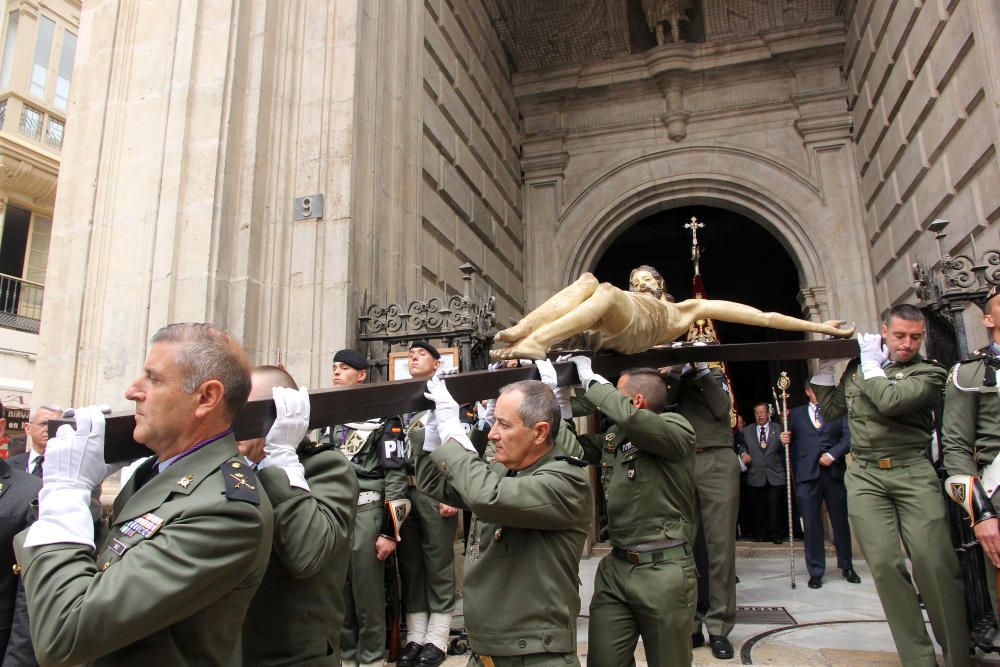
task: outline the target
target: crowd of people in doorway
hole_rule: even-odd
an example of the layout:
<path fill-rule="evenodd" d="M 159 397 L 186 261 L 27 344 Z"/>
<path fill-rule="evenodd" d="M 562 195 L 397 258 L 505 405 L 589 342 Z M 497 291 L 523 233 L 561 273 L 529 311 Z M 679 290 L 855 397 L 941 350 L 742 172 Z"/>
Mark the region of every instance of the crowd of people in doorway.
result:
<path fill-rule="evenodd" d="M 460 405 L 452 398 L 436 346 L 417 340 L 408 348 L 408 373 L 425 382 L 431 410 L 310 429 L 310 397 L 283 367 L 252 366 L 232 336 L 208 324 L 173 324 L 155 333 L 142 372 L 124 394 L 136 406 L 134 438 L 154 454 L 131 465 L 109 515 L 101 516 L 101 483 L 120 466 L 105 463 L 105 416 L 101 408 L 43 406 L 31 413 L 26 453 L 0 463 L 0 511 L 5 512 L 5 571 L 0 589 L 5 664 L 383 665 L 388 644 L 401 646 L 396 665 L 434 667 L 446 660 L 456 599 L 455 556 L 460 513 L 469 518 L 464 545 L 463 612 L 473 666 L 578 664 L 579 561 L 590 529 L 594 488 L 604 495 L 611 554 L 598 565 L 590 610 L 588 665 L 630 665 L 641 637 L 648 665 L 690 665 L 693 648 L 707 643 L 716 659 L 731 659 L 736 607 L 735 551 L 743 474 L 759 540 L 780 541 L 784 533 L 785 447 L 789 447 L 811 588 L 821 588 L 826 566 L 822 505 L 830 516 L 841 576 L 858 584 L 851 553 L 851 528 L 863 550 L 903 664 L 936 664 L 917 596 L 918 590 L 947 665 L 968 665 L 970 648 L 961 579 L 936 472 L 928 455 L 936 423 L 951 495 L 963 500 L 991 568 L 1000 566 L 1000 532 L 991 499 L 1000 477 L 992 466 L 1000 447 L 996 371 L 1000 366 L 1000 299 L 994 287 L 982 305 L 992 344 L 949 370 L 919 355 L 926 324 L 918 308 L 892 307 L 877 334 L 858 335 L 859 358 L 821 361 L 805 393 L 809 403 L 789 412 L 787 431 L 770 419 L 767 404 L 754 405 L 754 422 L 733 433 L 724 374 L 708 362 L 625 370 L 613 383 L 593 370 L 589 356 L 571 356 L 580 385 L 560 387 L 552 361 L 535 361 L 540 379 L 513 382 L 478 404 Z M 237 442 L 231 425 L 248 400 L 273 399 L 276 419 L 264 437 Z M 333 386 L 364 384 L 370 364 L 363 354 L 345 348 L 333 357 Z M 398 563 L 402 617 L 386 621 L 387 566 Z M 59 416 L 75 420 L 48 440 L 48 421 Z M 598 415 L 603 433 L 577 427 L 583 415 Z"/>

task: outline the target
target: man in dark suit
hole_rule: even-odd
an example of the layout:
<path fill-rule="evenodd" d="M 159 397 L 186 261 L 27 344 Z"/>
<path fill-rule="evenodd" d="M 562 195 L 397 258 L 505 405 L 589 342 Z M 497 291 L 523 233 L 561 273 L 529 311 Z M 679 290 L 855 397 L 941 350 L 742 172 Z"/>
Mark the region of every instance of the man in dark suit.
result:
<path fill-rule="evenodd" d="M 770 421 L 767 403 L 760 402 L 754 405 L 755 423 L 743 429 L 744 443 L 739 453 L 742 460 L 747 467 L 747 482 L 758 521 L 755 533 L 757 541 L 773 540 L 776 545 L 783 541 L 782 526 L 786 477 L 784 459 L 784 449 L 780 441 L 778 425 Z"/>
<path fill-rule="evenodd" d="M 860 578 L 853 569 L 851 539 L 847 515 L 847 500 L 844 478 L 846 467 L 845 456 L 850 448 L 850 435 L 845 416 L 831 421 L 824 419 L 812 388 L 807 386 L 808 405 L 795 408 L 789 412 L 788 432 L 782 433 L 780 438 L 783 445 L 791 447 L 790 454 L 796 481 L 796 491 L 804 526 L 804 547 L 807 569 L 810 575 L 808 587 L 820 589 L 825 568 L 825 540 L 821 509 L 821 504 L 825 502 L 833 530 L 838 563 L 844 577 L 851 583 L 861 583 Z"/>
<path fill-rule="evenodd" d="M 31 523 L 33 515 L 30 504 L 41 488 L 41 480 L 10 464 L 5 459 L 0 459 L 0 625 L 0 653 L 3 665 L 32 666 L 37 664 L 31 642 L 24 588 L 13 570 L 14 563 L 13 540 L 15 535 Z M 0 437 L 5 429 L 6 422 L 3 416 L 3 407 L 0 403 Z"/>
<path fill-rule="evenodd" d="M 62 409 L 53 405 L 43 405 L 36 409 L 25 426 L 25 431 L 28 438 L 25 451 L 9 458 L 8 463 L 13 467 L 31 473 L 35 476 L 41 478 L 44 458 L 48 437 L 48 419 L 58 419 L 62 414 Z"/>

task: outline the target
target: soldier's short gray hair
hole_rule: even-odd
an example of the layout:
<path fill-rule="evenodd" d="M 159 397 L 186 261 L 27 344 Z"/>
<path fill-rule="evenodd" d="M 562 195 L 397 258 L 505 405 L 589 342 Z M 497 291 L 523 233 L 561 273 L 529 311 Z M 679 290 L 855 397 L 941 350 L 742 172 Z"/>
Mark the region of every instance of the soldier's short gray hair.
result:
<path fill-rule="evenodd" d="M 517 413 L 523 424 L 529 428 L 541 422 L 549 423 L 549 441 L 554 443 L 560 426 L 561 414 L 558 402 L 552 390 L 542 382 L 535 380 L 525 380 L 506 385 L 500 389 L 500 395 L 512 392 L 519 392 L 522 396 L 521 402 L 517 409 Z"/>
<path fill-rule="evenodd" d="M 55 413 L 61 416 L 64 411 L 62 407 L 54 404 L 43 404 L 35 409 L 31 414 L 29 421 L 33 424 L 35 419 L 40 411 L 46 411 Z"/>
<path fill-rule="evenodd" d="M 175 362 L 182 368 L 183 390 L 190 393 L 207 380 L 217 380 L 224 386 L 223 407 L 228 418 L 233 419 L 245 406 L 251 387 L 250 369 L 243 348 L 230 334 L 207 323 L 178 323 L 168 325 L 157 331 L 151 339 L 151 343 L 180 343 Z"/>

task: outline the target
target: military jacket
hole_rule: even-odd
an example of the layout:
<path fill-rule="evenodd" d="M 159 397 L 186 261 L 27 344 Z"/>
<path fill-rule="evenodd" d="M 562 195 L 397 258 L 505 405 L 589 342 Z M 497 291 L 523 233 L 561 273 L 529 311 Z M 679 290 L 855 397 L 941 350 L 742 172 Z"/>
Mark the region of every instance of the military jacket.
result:
<path fill-rule="evenodd" d="M 270 557 L 273 519 L 271 505 L 230 434 L 189 454 L 136 490 L 133 476 L 115 500 L 108 536 L 97 550 L 97 560 L 89 546 L 72 543 L 60 543 L 24 548 L 25 532 L 16 537 L 15 548 L 27 594 L 33 643 L 40 663 L 47 665 L 74 665 L 82 663 L 99 666 L 172 665 L 228 665 L 238 650 L 240 631 L 247 608 L 262 579 Z"/>
<path fill-rule="evenodd" d="M 706 374 L 692 373 L 679 377 L 671 374 L 666 380 L 667 388 L 667 405 L 676 404 L 676 410 L 693 426 L 697 448 L 718 447 L 732 447 L 732 430 L 730 418 L 731 398 L 725 386 L 726 378 L 721 369 L 713 367 Z"/>
<path fill-rule="evenodd" d="M 321 444 L 330 444 L 342 452 L 352 465 L 361 491 L 374 491 L 384 495 L 385 500 L 397 500 L 405 498 L 408 485 L 408 476 L 405 467 L 384 468 L 380 448 L 384 440 L 403 434 L 387 433 L 387 429 L 402 429 L 401 424 L 396 420 L 382 422 L 364 439 L 363 432 L 348 425 L 333 426 L 321 439 Z"/>
<path fill-rule="evenodd" d="M 274 534 L 272 555 L 262 583 L 251 603 L 244 623 L 242 664 L 248 666 L 300 665 L 304 666 L 339 665 L 339 632 L 345 616 L 344 586 L 351 549 L 351 539 L 357 507 L 358 482 L 347 459 L 329 444 L 306 443 L 298 449 L 310 491 L 290 485 L 286 473 L 278 467 L 259 471 L 259 479 L 274 507 Z"/>
<path fill-rule="evenodd" d="M 943 464 L 950 474 L 979 475 L 981 470 L 992 462 L 1000 451 L 1000 395 L 998 385 L 997 371 L 1000 367 L 1000 355 L 993 345 L 977 351 L 970 359 L 959 362 L 951 370 L 945 387 L 945 404 L 942 425 Z"/>
<path fill-rule="evenodd" d="M 917 355 L 909 362 L 902 364 L 891 362 L 883 367 L 886 377 L 865 380 L 858 360 L 851 361 L 836 387 L 811 384 L 826 420 L 836 420 L 847 414 L 851 437 L 852 454 L 859 459 L 874 461 L 885 458 L 911 459 L 925 454 L 930 444 L 933 421 L 932 411 L 940 399 L 947 375 L 946 370 L 937 364 L 925 361 Z"/>
<path fill-rule="evenodd" d="M 429 455 L 415 451 L 418 489 L 440 501 L 472 511 L 476 516 L 465 558 L 464 601 L 465 620 L 472 650 L 482 655 L 507 656 L 540 653 L 576 653 L 576 623 L 580 608 L 579 585 L 579 563 L 589 526 L 591 494 L 585 463 L 567 456 L 556 446 L 532 466 L 511 476 L 501 463 L 489 463 L 450 439 Z"/>
<path fill-rule="evenodd" d="M 694 429 L 683 416 L 671 413 L 657 414 L 649 410 L 636 408 L 627 397 L 610 384 L 593 384 L 583 398 L 616 423 L 606 434 L 587 434 L 577 436 L 587 462 L 601 465 L 602 483 L 606 498 L 610 540 L 614 546 L 624 547 L 667 539 L 682 539 L 693 544 L 694 502 Z"/>

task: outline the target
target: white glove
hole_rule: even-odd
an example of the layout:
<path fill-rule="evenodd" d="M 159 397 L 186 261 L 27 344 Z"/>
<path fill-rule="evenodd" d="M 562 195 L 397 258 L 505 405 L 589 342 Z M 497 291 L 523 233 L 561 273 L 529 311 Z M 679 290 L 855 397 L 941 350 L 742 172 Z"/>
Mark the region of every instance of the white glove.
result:
<path fill-rule="evenodd" d="M 863 376 L 865 380 L 877 377 L 886 377 L 882 365 L 888 357 L 888 352 L 879 334 L 868 334 L 858 333 L 857 337 L 861 355 L 861 367 Z"/>
<path fill-rule="evenodd" d="M 506 361 L 495 361 L 488 365 L 488 371 L 494 371 L 502 369 L 506 367 Z"/>
<path fill-rule="evenodd" d="M 562 419 L 568 419 L 572 418 L 571 396 L 571 391 L 569 387 L 559 387 L 556 371 L 552 362 L 547 359 L 544 359 L 535 361 L 535 365 L 539 372 L 541 381 L 552 390 L 559 404 Z M 560 356 L 559 361 L 564 360 Z"/>
<path fill-rule="evenodd" d="M 424 396 L 435 403 L 434 416 L 437 422 L 437 428 L 441 441 L 452 439 L 457 441 L 468 450 L 475 453 L 475 449 L 470 440 L 459 418 L 459 406 L 445 386 L 444 380 L 436 377 L 427 382 L 427 391 Z"/>
<path fill-rule="evenodd" d="M 491 428 L 494 421 L 496 400 L 495 398 L 490 398 L 483 407 L 482 403 L 477 404 L 477 416 L 479 420 L 481 429 L 485 427 Z"/>
<path fill-rule="evenodd" d="M 700 375 L 704 374 L 704 372 L 709 370 L 709 363 L 704 361 L 700 361 L 698 362 L 694 362 L 693 367 L 698 374 Z M 708 345 L 702 341 L 695 341 L 693 344 L 694 347 L 701 347 Z"/>
<path fill-rule="evenodd" d="M 587 390 L 592 381 L 600 384 L 611 384 L 604 377 L 594 373 L 592 369 L 592 363 L 590 358 L 585 356 L 578 355 L 570 357 L 569 361 L 573 362 L 576 367 L 579 380 L 581 385 Z"/>
<path fill-rule="evenodd" d="M 821 386 L 836 386 L 836 380 L 834 374 L 835 364 L 846 360 L 841 359 L 831 358 L 829 359 L 822 359 L 818 360 L 817 370 L 816 374 L 812 376 L 811 383 Z"/>
<path fill-rule="evenodd" d="M 265 458 L 258 464 L 260 469 L 275 467 L 281 468 L 285 473 L 291 485 L 309 492 L 310 488 L 305 478 L 304 468 L 296 453 L 296 448 L 303 440 L 308 430 L 310 414 L 310 404 L 308 393 L 304 388 L 298 390 L 285 387 L 273 387 L 273 398 L 276 409 L 276 418 L 265 438 L 264 450 Z"/>
<path fill-rule="evenodd" d="M 422 450 L 427 454 L 429 454 L 436 450 L 442 441 L 438 429 L 438 423 L 435 411 L 428 412 L 428 417 L 424 424 L 424 438 L 422 446 Z"/>
<path fill-rule="evenodd" d="M 105 421 L 101 408 L 92 406 L 78 409 L 63 416 L 75 416 L 76 430 L 66 424 L 60 427 L 55 438 L 49 441 L 46 450 L 45 474 L 42 489 L 39 493 L 39 517 L 29 530 L 25 543 L 26 547 L 60 543 L 78 543 L 94 548 L 93 517 L 90 510 L 91 491 L 102 482 L 109 469 L 104 460 L 104 443 Z"/>
<path fill-rule="evenodd" d="M 459 368 L 454 366 L 447 368 L 440 366 L 435 373 L 433 377 L 440 378 L 459 373 Z"/>

